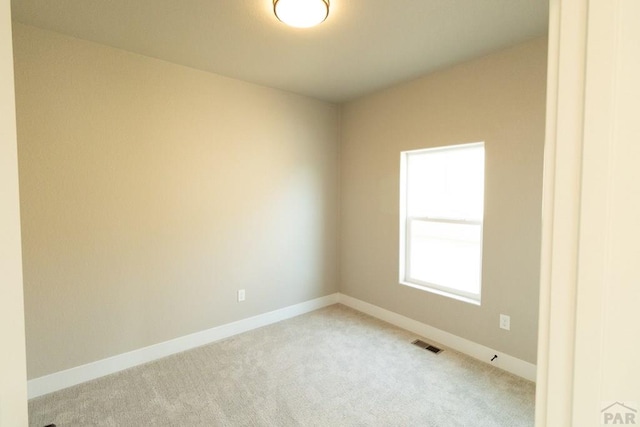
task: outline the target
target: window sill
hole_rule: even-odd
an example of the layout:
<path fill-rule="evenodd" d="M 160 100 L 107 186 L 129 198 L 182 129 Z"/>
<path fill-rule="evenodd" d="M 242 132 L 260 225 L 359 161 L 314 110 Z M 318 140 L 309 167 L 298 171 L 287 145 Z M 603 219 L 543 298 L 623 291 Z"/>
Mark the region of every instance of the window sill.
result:
<path fill-rule="evenodd" d="M 441 290 L 425 286 L 403 281 L 401 280 L 398 284 L 410 287 L 442 296 L 457 300 L 463 302 L 479 306 L 481 306 L 481 301 L 471 298 L 459 295 Z"/>

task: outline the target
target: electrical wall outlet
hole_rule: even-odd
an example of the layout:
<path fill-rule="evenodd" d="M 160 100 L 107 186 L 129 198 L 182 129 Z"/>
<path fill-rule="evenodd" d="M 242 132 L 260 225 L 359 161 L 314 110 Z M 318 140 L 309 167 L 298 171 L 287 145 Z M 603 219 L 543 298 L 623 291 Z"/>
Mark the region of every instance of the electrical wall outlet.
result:
<path fill-rule="evenodd" d="M 500 324 L 499 324 L 501 329 L 510 330 L 510 316 L 502 314 L 500 314 Z"/>
<path fill-rule="evenodd" d="M 243 289 L 240 290 L 239 289 L 237 294 L 238 302 L 241 302 L 245 301 L 245 290 Z"/>

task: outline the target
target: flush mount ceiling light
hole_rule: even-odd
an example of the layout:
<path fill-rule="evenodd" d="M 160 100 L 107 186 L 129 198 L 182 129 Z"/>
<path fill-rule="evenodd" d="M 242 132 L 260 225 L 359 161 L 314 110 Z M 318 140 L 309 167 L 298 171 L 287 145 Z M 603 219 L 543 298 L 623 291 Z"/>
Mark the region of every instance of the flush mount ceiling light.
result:
<path fill-rule="evenodd" d="M 321 23 L 327 18 L 329 11 L 329 0 L 273 0 L 274 8 L 274 12 L 277 18 L 284 23 L 290 26 L 300 28 L 305 28 L 312 27 Z"/>

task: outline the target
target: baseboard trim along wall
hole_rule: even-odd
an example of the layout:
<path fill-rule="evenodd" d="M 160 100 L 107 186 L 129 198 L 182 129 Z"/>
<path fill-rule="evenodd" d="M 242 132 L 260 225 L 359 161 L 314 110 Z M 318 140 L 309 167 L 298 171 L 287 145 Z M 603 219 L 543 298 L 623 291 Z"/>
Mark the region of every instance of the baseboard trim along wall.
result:
<path fill-rule="evenodd" d="M 493 355 L 499 356 L 492 365 L 534 382 L 537 370 L 535 365 L 449 333 L 382 308 L 343 294 L 336 293 L 330 295 L 230 323 L 122 354 L 48 375 L 28 381 L 28 399 L 34 398 L 168 356 L 204 345 L 248 331 L 307 313 L 324 307 L 339 303 L 434 341 L 447 347 L 488 363 Z"/>
<path fill-rule="evenodd" d="M 217 341 L 222 339 L 310 312 L 337 303 L 338 299 L 338 293 L 329 295 L 223 325 L 139 349 L 41 377 L 28 381 L 28 399 L 34 398 L 139 365 Z"/>
<path fill-rule="evenodd" d="M 338 294 L 338 302 L 344 305 L 414 333 L 479 360 L 490 364 L 513 374 L 534 382 L 536 378 L 536 365 L 514 357 L 444 331 L 393 312 L 355 298 L 342 294 Z M 489 360 L 495 355 L 499 356 L 493 363 Z"/>

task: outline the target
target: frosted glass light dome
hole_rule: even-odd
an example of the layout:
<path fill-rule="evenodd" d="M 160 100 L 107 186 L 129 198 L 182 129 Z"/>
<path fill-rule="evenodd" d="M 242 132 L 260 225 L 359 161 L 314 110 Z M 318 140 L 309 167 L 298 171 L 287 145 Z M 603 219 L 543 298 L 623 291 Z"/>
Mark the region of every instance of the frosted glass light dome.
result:
<path fill-rule="evenodd" d="M 289 26 L 300 28 L 307 28 L 312 27 L 321 23 L 327 18 L 329 11 L 329 0 L 274 0 L 274 12 L 278 19 Z"/>

